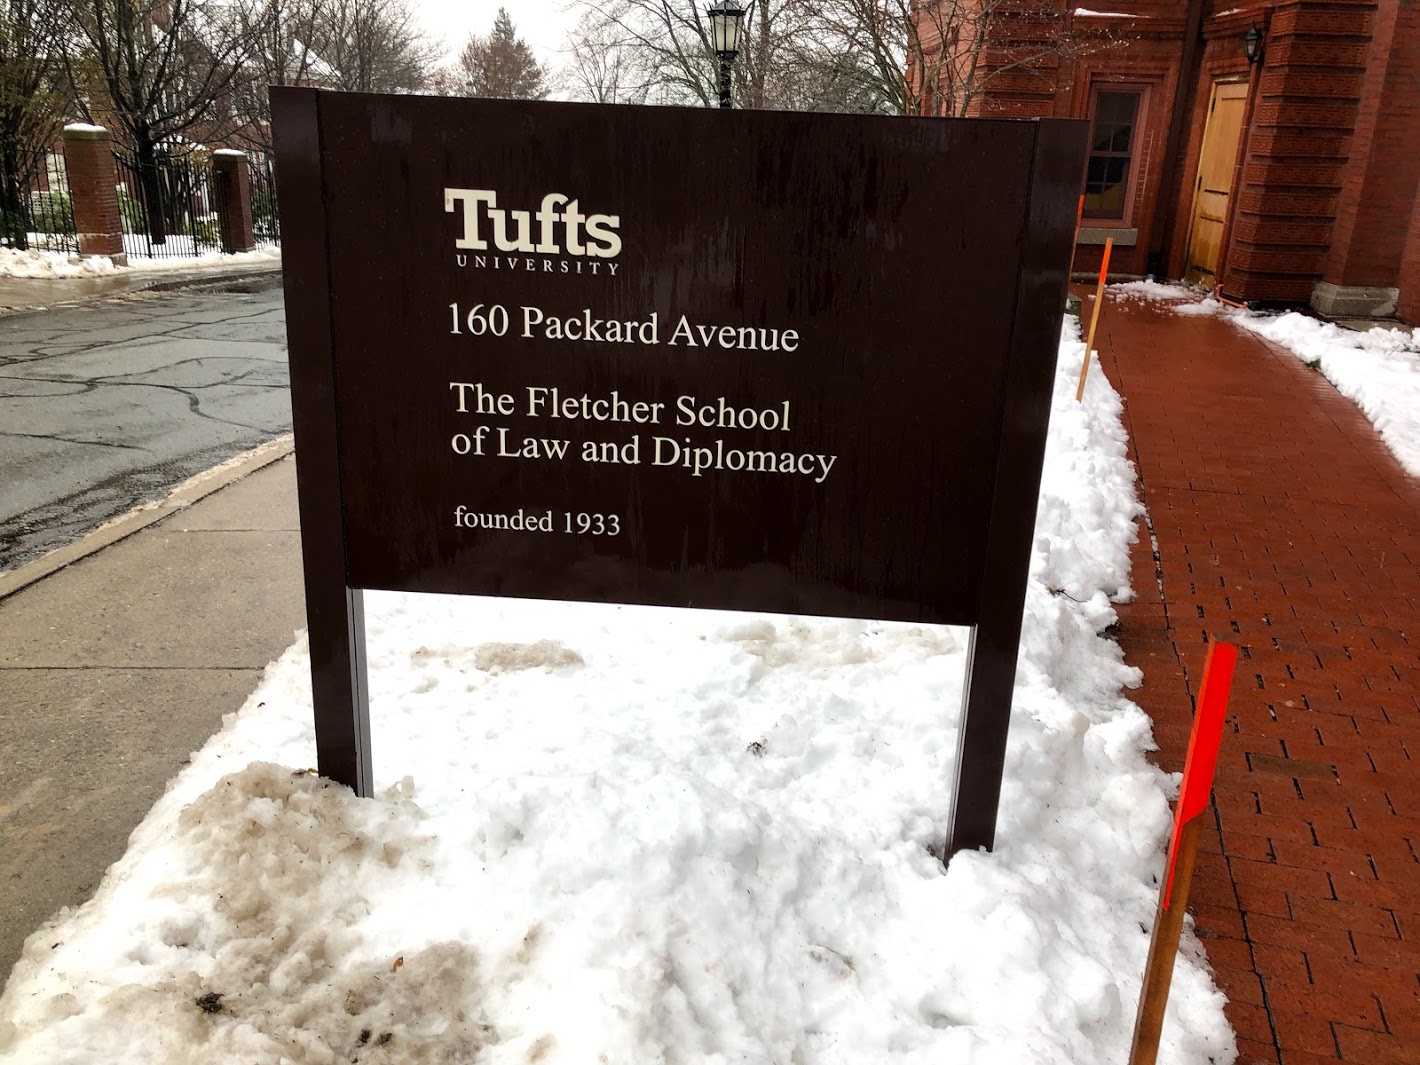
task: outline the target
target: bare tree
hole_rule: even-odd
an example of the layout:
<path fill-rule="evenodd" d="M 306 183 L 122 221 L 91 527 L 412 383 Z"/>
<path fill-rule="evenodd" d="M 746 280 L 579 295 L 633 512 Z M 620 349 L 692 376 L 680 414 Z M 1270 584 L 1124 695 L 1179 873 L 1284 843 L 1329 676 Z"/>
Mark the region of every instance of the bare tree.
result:
<path fill-rule="evenodd" d="M 625 70 L 634 71 L 632 80 L 647 102 L 713 105 L 718 99 L 718 60 L 713 50 L 704 0 L 580 0 L 585 16 L 573 36 L 573 53 L 581 52 L 587 62 L 595 55 L 606 57 L 593 63 L 609 62 L 613 53 Z M 810 29 L 803 0 L 747 0 L 738 58 L 734 70 L 736 103 L 748 108 L 787 109 L 807 107 L 812 101 L 811 79 L 797 57 L 797 38 Z"/>
<path fill-rule="evenodd" d="M 350 91 L 373 92 L 414 92 L 430 86 L 442 53 L 423 30 L 408 0 L 321 0 L 312 47 L 329 69 L 329 86 Z"/>
<path fill-rule="evenodd" d="M 239 120 L 228 137 L 234 143 L 265 155 L 272 151 L 269 86 L 311 86 L 375 92 L 413 91 L 431 86 L 440 51 L 419 26 L 406 0 L 258 0 L 243 13 L 254 43 L 248 59 L 233 86 L 233 97 Z"/>
<path fill-rule="evenodd" d="M 471 34 L 458 56 L 453 73 L 453 86 L 457 93 L 468 96 L 519 99 L 542 99 L 548 92 L 547 73 L 524 40 L 518 36 L 511 18 L 505 8 L 499 7 L 491 32 L 485 35 Z"/>
<path fill-rule="evenodd" d="M 570 35 L 567 63 L 563 77 L 573 97 L 600 103 L 645 103 L 651 91 L 653 80 L 642 51 L 631 45 L 615 26 L 607 23 L 596 12 L 584 12 L 578 25 Z"/>
<path fill-rule="evenodd" d="M 240 13 L 249 21 L 246 27 L 254 42 L 247 62 L 234 83 L 232 94 L 239 121 L 231 132 L 230 141 L 266 156 L 272 152 L 269 93 L 269 86 L 328 85 L 333 79 L 333 70 L 317 52 L 314 43 L 321 34 L 327 0 L 264 0 L 260 5 Z"/>
<path fill-rule="evenodd" d="M 999 78 L 1032 74 L 1050 66 L 1054 58 L 1083 54 L 1111 44 L 1113 38 L 1104 32 L 1076 33 L 1064 0 L 745 0 L 746 15 L 735 73 L 737 102 L 747 107 L 965 116 L 980 109 L 986 89 Z M 713 104 L 717 97 L 716 66 L 702 0 L 581 0 L 585 15 L 572 40 L 575 82 L 583 94 L 599 100 L 615 63 L 630 61 L 638 91 L 653 102 Z"/>
<path fill-rule="evenodd" d="M 23 207 L 34 179 L 39 153 L 50 143 L 64 114 L 65 99 L 59 80 L 64 21 L 62 0 L 0 0 L 0 235 L 18 249 L 29 246 Z"/>
<path fill-rule="evenodd" d="M 233 124 L 232 90 L 257 43 L 250 29 L 261 21 L 260 0 L 70 0 L 75 30 L 84 52 L 68 63 L 70 80 L 76 90 L 77 106 L 91 120 L 112 116 L 135 151 L 152 242 L 165 243 L 168 208 L 158 167 L 163 156 L 186 151 L 189 132 L 208 139 L 222 136 Z M 95 87 L 85 75 L 90 68 L 98 83 Z"/>

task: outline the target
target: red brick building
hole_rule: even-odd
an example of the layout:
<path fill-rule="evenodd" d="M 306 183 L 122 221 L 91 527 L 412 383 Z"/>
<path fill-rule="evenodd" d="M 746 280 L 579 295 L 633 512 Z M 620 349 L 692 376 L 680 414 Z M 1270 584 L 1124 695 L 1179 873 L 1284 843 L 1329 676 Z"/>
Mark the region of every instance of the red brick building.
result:
<path fill-rule="evenodd" d="M 1091 123 L 1090 158 L 1083 188 L 1087 200 L 1076 270 L 1097 270 L 1105 237 L 1115 238 L 1111 274 L 1187 278 L 1237 301 L 1309 303 L 1324 315 L 1420 319 L 1420 0 L 1090 0 L 1093 8 L 1051 0 L 1030 0 L 1029 7 L 995 16 L 986 66 L 1035 50 L 1038 59 L 994 77 L 969 107 L 969 114 L 1089 119 Z M 1253 61 L 1245 54 L 1245 35 L 1256 30 Z M 1051 40 L 1072 42 L 1052 51 Z"/>

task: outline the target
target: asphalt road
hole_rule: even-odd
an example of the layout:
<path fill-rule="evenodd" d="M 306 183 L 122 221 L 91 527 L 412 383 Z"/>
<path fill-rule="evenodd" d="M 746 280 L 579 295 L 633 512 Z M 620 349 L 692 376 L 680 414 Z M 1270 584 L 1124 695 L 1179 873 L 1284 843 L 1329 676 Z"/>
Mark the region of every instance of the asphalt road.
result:
<path fill-rule="evenodd" d="M 283 302 L 279 287 L 261 292 L 179 292 L 136 296 L 94 304 L 0 317 L 0 570 L 11 569 L 73 540 L 138 504 L 164 496 L 174 484 L 291 429 Z"/>

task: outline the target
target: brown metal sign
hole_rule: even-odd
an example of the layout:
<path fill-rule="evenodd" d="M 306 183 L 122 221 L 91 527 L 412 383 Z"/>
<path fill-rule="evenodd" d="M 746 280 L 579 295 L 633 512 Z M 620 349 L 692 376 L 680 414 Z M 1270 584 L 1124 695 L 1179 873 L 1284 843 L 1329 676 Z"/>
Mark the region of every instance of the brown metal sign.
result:
<path fill-rule="evenodd" d="M 369 793 L 369 751 L 359 590 L 368 588 L 817 614 L 976 626 L 952 846 L 990 846 L 1083 144 L 1080 123 L 922 120 L 273 91 L 295 426 L 321 772 Z"/>

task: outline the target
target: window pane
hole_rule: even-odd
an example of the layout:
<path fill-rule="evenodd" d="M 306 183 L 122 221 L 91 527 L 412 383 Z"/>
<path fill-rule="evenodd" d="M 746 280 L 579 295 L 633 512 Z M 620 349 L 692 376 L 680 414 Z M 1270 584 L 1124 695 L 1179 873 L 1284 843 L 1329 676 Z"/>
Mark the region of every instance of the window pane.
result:
<path fill-rule="evenodd" d="M 1119 91 L 1095 93 L 1090 157 L 1088 161 L 1085 184 L 1085 213 L 1091 217 L 1123 219 L 1127 195 L 1130 158 L 1136 139 L 1134 135 L 1141 93 Z"/>
<path fill-rule="evenodd" d="M 1113 123 L 1130 124 L 1134 121 L 1139 95 L 1133 92 L 1124 93 L 1102 92 L 1098 94 L 1099 106 L 1099 113 Z"/>
<path fill-rule="evenodd" d="M 1129 152 L 1139 99 L 1138 93 L 1099 93 L 1098 113 L 1101 119 L 1110 129 L 1112 143 L 1109 150 Z"/>

